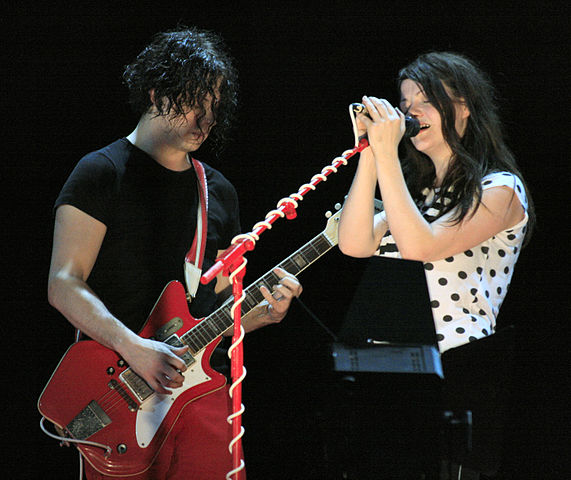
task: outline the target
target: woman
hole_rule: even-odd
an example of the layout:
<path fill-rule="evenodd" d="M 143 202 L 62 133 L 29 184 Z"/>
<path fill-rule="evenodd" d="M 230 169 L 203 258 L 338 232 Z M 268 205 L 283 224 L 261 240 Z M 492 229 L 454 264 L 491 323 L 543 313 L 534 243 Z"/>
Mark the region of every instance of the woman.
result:
<path fill-rule="evenodd" d="M 534 219 L 532 202 L 512 154 L 504 142 L 491 83 L 473 62 L 458 54 L 438 52 L 423 55 L 399 72 L 398 83 L 401 95 L 400 108 L 395 108 L 385 99 L 362 97 L 368 113 L 357 115 L 358 134 L 367 134 L 370 145 L 363 152 L 339 223 L 339 246 L 343 253 L 356 257 L 383 255 L 424 262 L 440 352 L 494 333 L 499 309 L 506 293 L 524 238 L 529 236 Z M 405 130 L 405 114 L 420 121 L 421 131 L 414 137 L 403 141 L 402 165 L 399 159 L 399 146 Z M 377 183 L 383 200 L 384 212 L 374 215 L 373 202 Z"/>

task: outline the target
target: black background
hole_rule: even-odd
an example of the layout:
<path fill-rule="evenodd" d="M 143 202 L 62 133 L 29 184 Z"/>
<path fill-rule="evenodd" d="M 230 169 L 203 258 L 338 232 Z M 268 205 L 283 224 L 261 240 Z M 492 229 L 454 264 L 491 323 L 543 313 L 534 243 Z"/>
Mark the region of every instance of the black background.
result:
<path fill-rule="evenodd" d="M 156 33 L 180 23 L 218 31 L 225 39 L 240 71 L 240 119 L 227 149 L 217 159 L 206 148 L 195 156 L 223 171 L 240 193 L 242 229 L 247 232 L 269 210 L 353 144 L 347 106 L 365 94 L 397 99 L 394 79 L 399 68 L 421 53 L 432 49 L 464 52 L 489 72 L 498 89 L 509 141 L 532 192 L 537 207 L 538 227 L 530 245 L 522 253 L 499 322 L 517 325 L 515 388 L 504 478 L 562 478 L 568 442 L 565 430 L 569 418 L 567 400 L 560 391 L 569 378 L 568 347 L 568 223 L 564 200 L 570 174 L 566 149 L 569 79 L 568 11 L 562 2 L 541 2 L 541 6 L 470 10 L 464 2 L 435 6 L 398 2 L 324 2 L 320 9 L 293 3 L 261 6 L 221 2 L 177 2 L 158 4 L 139 2 L 97 2 L 66 6 L 49 2 L 5 11 L 7 41 L 3 50 L 4 156 L 2 175 L 4 202 L 3 255 L 6 357 L 4 365 L 5 436 L 11 447 L 2 460 L 11 478 L 77 478 L 77 455 L 41 434 L 35 402 L 74 334 L 70 325 L 46 303 L 46 283 L 51 247 L 53 201 L 78 158 L 130 132 L 137 122 L 126 103 L 126 91 L 121 82 L 122 69 Z M 331 338 L 296 305 L 283 324 L 253 333 L 245 341 L 245 361 L 249 372 L 244 389 L 247 433 L 244 440 L 251 477 L 265 471 L 265 478 L 281 478 L 264 470 L 271 464 L 286 478 L 303 478 L 315 460 L 307 457 L 316 442 L 305 402 L 313 387 L 319 388 L 318 352 Z M 355 160 L 305 197 L 294 221 L 279 220 L 248 257 L 248 278 L 251 282 L 325 228 L 325 212 L 343 199 L 355 169 Z M 343 306 L 345 287 L 351 283 L 351 264 L 334 250 L 301 275 L 304 303 L 334 330 Z"/>

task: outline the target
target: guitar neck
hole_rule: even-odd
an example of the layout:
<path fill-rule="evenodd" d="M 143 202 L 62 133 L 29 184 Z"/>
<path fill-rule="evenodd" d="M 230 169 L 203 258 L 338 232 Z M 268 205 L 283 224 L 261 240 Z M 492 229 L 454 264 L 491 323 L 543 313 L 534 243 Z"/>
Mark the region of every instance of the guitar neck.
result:
<path fill-rule="evenodd" d="M 220 308 L 204 319 L 196 326 L 181 338 L 193 351 L 197 352 L 206 346 L 233 325 L 233 320 L 230 313 L 233 303 L 230 297 Z M 326 232 L 322 232 L 276 266 L 296 276 L 336 245 L 338 241 L 329 237 Z M 243 316 L 265 299 L 258 287 L 265 286 L 271 291 L 273 285 L 279 283 L 279 278 L 272 269 L 244 290 L 245 297 L 241 305 Z"/>

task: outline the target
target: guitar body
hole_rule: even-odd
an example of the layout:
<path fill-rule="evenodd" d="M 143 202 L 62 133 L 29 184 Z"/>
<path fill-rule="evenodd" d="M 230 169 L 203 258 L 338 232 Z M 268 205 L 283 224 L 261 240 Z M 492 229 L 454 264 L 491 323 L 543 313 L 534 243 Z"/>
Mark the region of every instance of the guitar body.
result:
<path fill-rule="evenodd" d="M 170 395 L 155 394 L 125 363 L 116 353 L 94 341 L 81 341 L 71 346 L 62 358 L 39 399 L 38 408 L 42 415 L 64 431 L 72 438 L 93 442 L 110 447 L 110 452 L 99 446 L 76 444 L 87 461 L 100 473 L 111 476 L 126 477 L 142 473 L 150 467 L 184 408 L 193 401 L 223 387 L 226 382 L 225 377 L 211 368 L 209 362 L 212 352 L 220 340 L 220 336 L 203 349 L 192 356 L 192 362 L 185 373 L 185 383 Z M 162 339 L 157 334 L 180 337 L 199 324 L 189 313 L 183 286 L 178 282 L 171 282 L 165 288 L 140 333 L 141 337 Z"/>

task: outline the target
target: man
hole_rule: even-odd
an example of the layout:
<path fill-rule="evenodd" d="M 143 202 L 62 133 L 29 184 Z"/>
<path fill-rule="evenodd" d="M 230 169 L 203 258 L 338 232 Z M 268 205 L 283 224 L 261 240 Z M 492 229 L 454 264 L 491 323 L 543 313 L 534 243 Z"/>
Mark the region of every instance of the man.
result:
<path fill-rule="evenodd" d="M 77 328 L 90 338 L 115 351 L 158 393 L 165 393 L 182 386 L 185 365 L 181 357 L 189 347 L 177 348 L 137 335 L 163 288 L 170 280 L 183 279 L 183 261 L 195 235 L 199 191 L 197 176 L 189 153 L 196 151 L 209 136 L 220 144 L 236 104 L 236 73 L 219 37 L 212 33 L 193 29 L 160 33 L 125 70 L 124 79 L 129 89 L 131 105 L 142 116 L 132 134 L 82 158 L 57 198 L 53 249 L 48 288 L 49 301 Z M 223 389 L 193 402 L 186 408 L 150 470 L 136 479 L 178 478 L 207 479 L 222 478 L 232 467 L 227 445 L 232 433 L 225 419 L 230 409 L 227 391 Z M 208 233 L 203 271 L 207 270 L 240 230 L 236 191 L 220 172 L 204 164 L 208 188 Z M 279 284 L 271 291 L 261 288 L 265 301 L 242 320 L 247 332 L 283 320 L 293 297 L 301 294 L 301 287 L 296 278 L 278 269 Z M 195 319 L 210 314 L 217 302 L 231 291 L 228 278 L 220 274 L 214 283 L 200 286 L 190 308 Z M 87 464 L 88 479 L 105 478 Z"/>

